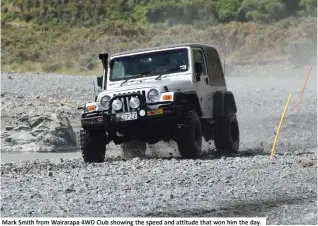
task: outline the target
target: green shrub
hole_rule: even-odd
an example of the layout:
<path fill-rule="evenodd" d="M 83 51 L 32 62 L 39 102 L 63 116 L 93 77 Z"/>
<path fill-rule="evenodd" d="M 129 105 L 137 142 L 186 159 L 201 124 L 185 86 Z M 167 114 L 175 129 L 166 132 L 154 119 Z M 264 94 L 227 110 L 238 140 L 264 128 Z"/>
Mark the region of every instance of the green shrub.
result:
<path fill-rule="evenodd" d="M 238 11 L 240 7 L 242 0 L 221 0 L 218 2 L 217 9 L 218 15 L 218 19 L 222 22 L 236 21 L 238 18 Z"/>

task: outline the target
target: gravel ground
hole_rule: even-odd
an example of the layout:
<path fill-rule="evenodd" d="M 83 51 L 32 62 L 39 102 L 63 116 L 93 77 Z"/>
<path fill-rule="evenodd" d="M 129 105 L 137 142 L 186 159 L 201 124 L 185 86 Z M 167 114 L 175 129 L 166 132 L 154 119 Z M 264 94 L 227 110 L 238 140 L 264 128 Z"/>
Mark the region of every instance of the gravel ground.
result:
<path fill-rule="evenodd" d="M 301 156 L 287 156 L 279 158 L 275 164 L 271 164 L 266 156 L 217 158 L 206 160 L 189 160 L 135 159 L 127 161 L 110 161 L 100 164 L 83 164 L 81 159 L 66 160 L 62 162 L 53 161 L 18 164 L 9 164 L 2 166 L 2 216 L 57 216 L 66 217 L 93 216 L 97 217 L 116 216 L 144 216 L 171 217 L 182 216 L 187 217 L 194 216 L 217 217 L 267 217 L 267 224 L 315 224 L 317 220 L 317 207 L 316 159 L 308 154 Z"/>
<path fill-rule="evenodd" d="M 105 163 L 88 165 L 83 163 L 81 158 L 72 157 L 54 161 L 49 153 L 44 156 L 49 159 L 36 162 L 2 163 L 1 178 L 2 191 L 1 196 L 1 216 L 189 216 L 266 216 L 269 224 L 317 224 L 317 66 L 312 69 L 302 101 L 300 112 L 295 111 L 306 74 L 305 68 L 294 69 L 285 64 L 256 67 L 247 66 L 236 68 L 227 79 L 228 88 L 233 91 L 236 97 L 241 134 L 241 151 L 237 156 L 229 157 L 214 156 L 213 145 L 206 145 L 208 153 L 202 160 L 156 159 L 136 159 L 124 161 L 111 156 Z M 69 117 L 74 129 L 78 133 L 80 112 L 64 103 L 76 106 L 94 99 L 93 84 L 97 77 L 38 74 L 1 73 L 1 130 L 15 123 L 22 113 L 58 112 Z M 269 161 L 270 148 L 285 104 L 291 92 L 293 96 L 278 140 L 276 165 Z M 175 151 L 159 143 L 157 156 Z M 120 155 L 119 149 L 111 145 L 108 152 Z M 16 153 L 15 162 L 23 160 L 24 155 Z M 2 152 L 2 162 L 11 154 Z"/>

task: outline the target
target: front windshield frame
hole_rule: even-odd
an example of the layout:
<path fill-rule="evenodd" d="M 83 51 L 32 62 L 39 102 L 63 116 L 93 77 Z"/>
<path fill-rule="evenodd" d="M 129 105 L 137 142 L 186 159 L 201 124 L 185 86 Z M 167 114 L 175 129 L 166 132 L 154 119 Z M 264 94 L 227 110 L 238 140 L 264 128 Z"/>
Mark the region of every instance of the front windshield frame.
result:
<path fill-rule="evenodd" d="M 161 74 L 184 73 L 189 72 L 191 69 L 191 58 L 190 54 L 191 52 L 188 47 L 177 47 L 179 48 L 164 49 L 160 50 L 156 50 L 139 53 L 132 54 L 120 56 L 116 56 L 111 58 L 109 64 L 109 68 L 108 77 L 110 82 L 123 81 L 129 79 L 135 79 L 147 77 L 156 77 Z M 166 70 L 158 71 L 153 71 L 145 69 L 143 69 L 139 71 L 141 73 L 135 73 L 135 75 L 129 76 L 125 76 L 125 73 L 122 72 L 122 76 L 118 78 L 114 78 L 113 73 L 113 65 L 115 61 L 120 62 L 125 62 L 122 60 L 126 60 L 130 58 L 130 59 L 136 57 L 138 60 L 141 56 L 144 59 L 149 58 L 153 59 L 153 58 L 157 56 L 157 57 L 164 54 L 173 54 L 171 55 L 176 54 L 179 53 L 183 53 L 183 58 L 178 59 L 172 58 L 168 59 L 170 60 L 173 59 L 173 61 L 183 60 L 184 64 L 178 65 L 180 64 L 176 64 L 174 68 L 167 68 L 167 72 L 164 71 Z M 181 66 L 177 70 L 176 66 Z M 150 72 L 151 71 L 153 73 L 147 73 L 148 71 Z"/>

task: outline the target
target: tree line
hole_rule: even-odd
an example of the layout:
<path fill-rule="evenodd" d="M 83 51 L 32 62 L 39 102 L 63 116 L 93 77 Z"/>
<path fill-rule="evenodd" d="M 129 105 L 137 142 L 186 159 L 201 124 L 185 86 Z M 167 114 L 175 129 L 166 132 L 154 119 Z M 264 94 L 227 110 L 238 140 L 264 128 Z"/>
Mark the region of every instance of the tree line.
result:
<path fill-rule="evenodd" d="M 88 1 L 84 0 L 3 0 L 1 9 L 2 13 L 2 21 L 7 22 L 18 19 L 26 22 L 30 22 L 44 26 L 51 26 L 58 25 L 76 27 L 88 27 L 112 21 L 119 21 L 136 25 L 163 24 L 170 25 L 187 24 L 201 26 L 211 25 L 233 21 L 244 22 L 271 23 L 291 16 L 298 17 L 311 15 L 316 16 L 317 10 L 317 0 L 92 0 Z"/>

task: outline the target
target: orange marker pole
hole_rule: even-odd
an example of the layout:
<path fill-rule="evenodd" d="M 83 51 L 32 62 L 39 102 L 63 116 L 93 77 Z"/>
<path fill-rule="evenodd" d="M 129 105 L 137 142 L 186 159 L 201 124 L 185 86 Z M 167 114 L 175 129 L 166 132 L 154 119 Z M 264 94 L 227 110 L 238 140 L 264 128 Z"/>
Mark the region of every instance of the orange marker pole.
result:
<path fill-rule="evenodd" d="M 302 99 L 303 93 L 306 86 L 307 81 L 309 77 L 310 73 L 312 69 L 312 66 L 311 66 L 306 78 L 303 88 L 301 94 L 298 104 L 297 108 L 297 112 L 299 112 L 301 99 Z"/>

